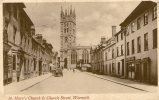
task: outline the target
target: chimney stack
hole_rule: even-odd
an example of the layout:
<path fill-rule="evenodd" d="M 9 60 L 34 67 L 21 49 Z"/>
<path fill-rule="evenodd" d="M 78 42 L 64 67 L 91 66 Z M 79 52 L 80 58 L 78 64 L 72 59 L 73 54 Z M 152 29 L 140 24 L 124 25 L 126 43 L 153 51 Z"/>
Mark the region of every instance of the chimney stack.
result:
<path fill-rule="evenodd" d="M 112 35 L 113 37 L 116 33 L 116 26 L 112 26 Z"/>
<path fill-rule="evenodd" d="M 106 38 L 105 37 L 101 37 L 101 43 L 103 44 L 105 42 Z"/>

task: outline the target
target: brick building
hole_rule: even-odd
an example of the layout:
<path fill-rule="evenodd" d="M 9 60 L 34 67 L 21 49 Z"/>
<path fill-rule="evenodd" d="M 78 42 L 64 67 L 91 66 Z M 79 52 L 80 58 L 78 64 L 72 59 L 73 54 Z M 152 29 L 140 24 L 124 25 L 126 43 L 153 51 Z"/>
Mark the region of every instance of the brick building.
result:
<path fill-rule="evenodd" d="M 41 75 L 49 71 L 49 65 L 52 61 L 52 53 L 53 46 L 41 37 L 43 36 L 41 35 L 35 34 L 35 30 L 33 22 L 31 20 L 27 14 L 24 10 L 25 6 L 23 3 L 3 3 L 3 29 L 4 39 L 3 43 L 4 43 L 3 53 L 4 57 L 3 62 L 5 62 L 3 66 L 4 72 L 3 70 L 4 76 L 4 84 L 8 84 L 8 83 L 20 81 L 32 77 L 39 75 Z"/>

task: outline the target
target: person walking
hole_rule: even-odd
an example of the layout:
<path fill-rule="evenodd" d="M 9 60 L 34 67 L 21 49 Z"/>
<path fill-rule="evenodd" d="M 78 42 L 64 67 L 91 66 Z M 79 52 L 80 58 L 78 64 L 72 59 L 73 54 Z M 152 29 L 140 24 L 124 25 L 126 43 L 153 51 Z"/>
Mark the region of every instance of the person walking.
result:
<path fill-rule="evenodd" d="M 73 71 L 75 74 L 75 69 L 73 67 Z"/>

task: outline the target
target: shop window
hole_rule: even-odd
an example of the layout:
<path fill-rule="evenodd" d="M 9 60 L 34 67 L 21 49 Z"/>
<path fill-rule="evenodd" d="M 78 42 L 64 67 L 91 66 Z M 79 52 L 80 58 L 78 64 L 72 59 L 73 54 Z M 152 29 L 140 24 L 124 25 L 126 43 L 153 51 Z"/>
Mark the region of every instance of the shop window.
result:
<path fill-rule="evenodd" d="M 153 48 L 157 48 L 157 28 L 153 30 Z"/>
<path fill-rule="evenodd" d="M 144 25 L 147 25 L 148 23 L 148 13 L 147 11 L 144 15 Z"/>
<path fill-rule="evenodd" d="M 153 9 L 153 20 L 157 18 L 157 6 L 154 6 Z"/>
<path fill-rule="evenodd" d="M 137 20 L 137 29 L 140 29 L 141 27 L 141 20 L 140 16 Z"/>
<path fill-rule="evenodd" d="M 148 49 L 148 33 L 144 34 L 144 50 L 147 51 Z"/>

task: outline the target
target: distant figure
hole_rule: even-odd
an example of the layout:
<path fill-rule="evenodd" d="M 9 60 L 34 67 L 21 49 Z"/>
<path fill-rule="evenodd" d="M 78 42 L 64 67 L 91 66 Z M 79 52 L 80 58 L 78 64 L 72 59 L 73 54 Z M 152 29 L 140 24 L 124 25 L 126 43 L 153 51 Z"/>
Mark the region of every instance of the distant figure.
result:
<path fill-rule="evenodd" d="M 75 69 L 73 69 L 74 74 L 75 73 Z"/>

